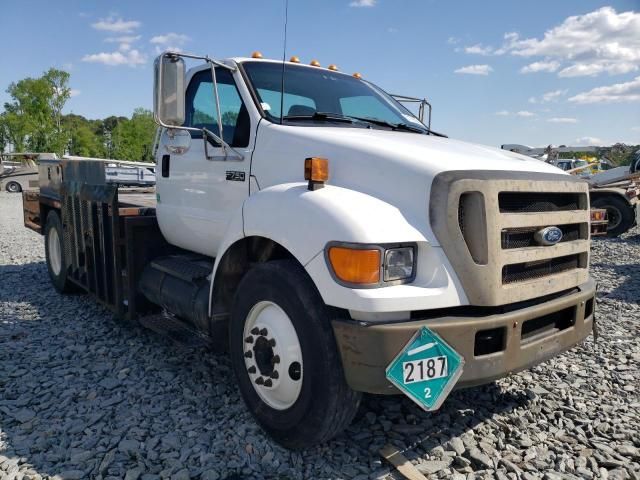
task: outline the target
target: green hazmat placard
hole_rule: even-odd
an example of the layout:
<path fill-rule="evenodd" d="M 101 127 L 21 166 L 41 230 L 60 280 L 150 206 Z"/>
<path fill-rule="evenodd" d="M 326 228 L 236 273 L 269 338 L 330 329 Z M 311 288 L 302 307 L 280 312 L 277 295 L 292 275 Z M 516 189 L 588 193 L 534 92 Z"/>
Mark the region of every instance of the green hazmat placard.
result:
<path fill-rule="evenodd" d="M 426 327 L 422 327 L 412 338 L 386 369 L 386 378 L 423 409 L 429 411 L 438 409 L 444 401 L 462 373 L 465 359 L 435 333 Z"/>

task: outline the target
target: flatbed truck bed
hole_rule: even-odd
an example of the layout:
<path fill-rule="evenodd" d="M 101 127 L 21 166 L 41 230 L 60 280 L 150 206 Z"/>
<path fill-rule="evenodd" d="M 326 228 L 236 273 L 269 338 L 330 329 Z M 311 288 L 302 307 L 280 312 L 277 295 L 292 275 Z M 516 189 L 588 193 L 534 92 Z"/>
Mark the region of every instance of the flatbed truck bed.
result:
<path fill-rule="evenodd" d="M 40 189 L 23 191 L 24 219 L 25 226 L 44 235 L 48 216 L 52 211 L 58 214 L 64 226 L 65 257 L 70 261 L 69 278 L 73 284 L 93 295 L 120 318 L 133 319 L 156 310 L 138 291 L 137 284 L 143 269 L 150 259 L 179 250 L 166 242 L 159 229 L 155 214 L 156 200 L 155 187 L 126 187 L 108 181 L 104 175 L 105 163 L 92 160 L 58 159 L 40 162 Z"/>

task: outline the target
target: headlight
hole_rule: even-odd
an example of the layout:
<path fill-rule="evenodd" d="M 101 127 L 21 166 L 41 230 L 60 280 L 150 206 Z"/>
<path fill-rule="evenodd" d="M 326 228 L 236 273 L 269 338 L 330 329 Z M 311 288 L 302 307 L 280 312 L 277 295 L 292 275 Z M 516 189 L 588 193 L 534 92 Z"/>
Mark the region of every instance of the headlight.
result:
<path fill-rule="evenodd" d="M 384 281 L 386 282 L 409 279 L 413 277 L 414 265 L 414 247 L 403 247 L 390 249 L 385 251 L 385 258 L 383 267 L 384 273 Z"/>
<path fill-rule="evenodd" d="M 415 247 L 395 244 L 391 245 L 352 244 L 337 242 L 332 242 L 326 246 L 325 258 L 334 279 L 339 283 L 349 287 L 362 288 L 371 288 L 410 282 L 415 276 Z"/>

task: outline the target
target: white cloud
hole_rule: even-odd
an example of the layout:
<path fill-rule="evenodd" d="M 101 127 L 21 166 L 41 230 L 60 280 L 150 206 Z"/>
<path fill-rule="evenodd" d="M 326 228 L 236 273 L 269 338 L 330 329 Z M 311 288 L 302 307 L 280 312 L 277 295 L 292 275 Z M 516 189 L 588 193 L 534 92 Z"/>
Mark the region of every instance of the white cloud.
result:
<path fill-rule="evenodd" d="M 155 36 L 150 39 L 150 43 L 163 45 L 170 44 L 183 44 L 190 40 L 188 36 L 183 34 L 179 34 L 172 32 L 162 35 Z"/>
<path fill-rule="evenodd" d="M 150 39 L 150 43 L 155 44 L 155 49 L 157 55 L 165 51 L 181 52 L 182 48 L 190 39 L 187 35 L 171 32 L 166 34 L 155 36 Z"/>
<path fill-rule="evenodd" d="M 605 143 L 602 139 L 595 137 L 588 136 L 584 136 L 576 139 L 575 142 L 577 145 L 592 146 L 601 146 Z"/>
<path fill-rule="evenodd" d="M 377 0 L 355 0 L 349 3 L 350 8 L 351 7 L 371 7 L 375 6 Z"/>
<path fill-rule="evenodd" d="M 479 75 L 483 75 L 485 76 L 494 70 L 490 65 L 482 64 L 484 65 L 471 65 L 459 68 L 453 72 L 455 73 L 464 74 Z"/>
<path fill-rule="evenodd" d="M 456 37 L 453 36 L 449 36 L 451 37 L 448 37 L 447 42 L 448 44 L 453 45 L 458 44 L 460 41 L 460 39 Z"/>
<path fill-rule="evenodd" d="M 560 63 L 556 61 L 541 61 L 539 62 L 535 62 L 521 68 L 520 73 L 526 73 L 549 72 L 553 72 L 557 71 L 560 66 Z"/>
<path fill-rule="evenodd" d="M 133 20 L 124 20 L 120 18 L 109 17 L 105 19 L 101 19 L 97 22 L 92 24 L 93 28 L 98 30 L 111 32 L 122 33 L 129 33 L 135 30 L 141 26 L 141 22 Z"/>
<path fill-rule="evenodd" d="M 81 91 L 76 89 L 70 89 L 69 94 L 70 92 L 70 97 L 75 97 L 79 95 L 80 95 Z"/>
<path fill-rule="evenodd" d="M 141 39 L 141 35 L 127 35 L 129 36 L 125 36 L 109 37 L 104 40 L 104 41 L 110 43 L 129 43 L 127 44 L 133 43 Z"/>
<path fill-rule="evenodd" d="M 81 60 L 85 62 L 96 63 L 100 63 L 111 66 L 117 66 L 124 65 L 132 67 L 146 63 L 146 56 L 136 49 L 132 49 L 125 52 L 115 51 L 117 52 L 101 52 L 101 53 L 85 55 Z"/>
<path fill-rule="evenodd" d="M 530 97 L 528 101 L 533 104 L 540 103 L 544 103 L 555 102 L 559 100 L 563 96 L 567 94 L 568 90 L 559 89 L 544 93 L 540 98 L 534 97 Z"/>
<path fill-rule="evenodd" d="M 580 104 L 606 103 L 627 102 L 636 102 L 640 101 L 640 75 L 634 79 L 628 82 L 598 87 L 588 91 L 580 93 L 574 96 L 569 98 L 569 101 Z"/>
<path fill-rule="evenodd" d="M 493 52 L 493 48 L 488 46 L 484 46 L 480 44 L 477 44 L 472 46 L 464 48 L 465 53 L 472 54 L 476 54 L 485 56 L 489 55 Z"/>
<path fill-rule="evenodd" d="M 634 126 L 636 127 L 631 127 L 632 132 L 633 131 L 640 132 L 640 126 Z"/>
<path fill-rule="evenodd" d="M 519 111 L 512 113 L 507 110 L 500 110 L 495 113 L 495 115 L 500 116 L 511 116 L 513 115 L 526 118 L 528 117 L 532 117 L 536 116 L 536 114 L 532 112 L 524 110 Z"/>
<path fill-rule="evenodd" d="M 521 39 L 517 33 L 509 33 L 505 35 L 505 42 L 501 48 L 496 50 L 496 54 L 508 53 L 525 58 L 542 57 L 542 61 L 533 63 L 523 68 L 523 73 L 538 71 L 556 71 L 562 67 L 558 74 L 563 77 L 586 76 L 594 76 L 605 72 L 611 75 L 632 72 L 640 69 L 640 12 L 631 11 L 618 13 L 610 5 L 586 14 L 568 17 L 559 25 L 545 32 L 543 37 Z"/>
<path fill-rule="evenodd" d="M 548 122 L 553 123 L 557 123 L 574 124 L 578 122 L 579 121 L 575 118 L 569 117 L 552 117 L 547 120 Z"/>
<path fill-rule="evenodd" d="M 564 90 L 560 89 L 558 90 L 550 91 L 543 94 L 542 97 L 542 101 L 545 102 L 549 102 L 554 101 L 567 94 L 568 90 Z"/>

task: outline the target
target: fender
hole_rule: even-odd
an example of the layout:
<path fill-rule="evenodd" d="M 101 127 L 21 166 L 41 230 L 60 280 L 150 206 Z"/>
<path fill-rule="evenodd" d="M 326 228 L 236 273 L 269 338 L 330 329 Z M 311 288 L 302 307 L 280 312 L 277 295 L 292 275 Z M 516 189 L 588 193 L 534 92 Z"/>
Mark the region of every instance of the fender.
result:
<path fill-rule="evenodd" d="M 220 261 L 229 247 L 244 237 L 258 236 L 270 239 L 286 248 L 307 270 L 326 303 L 334 306 L 361 311 L 397 311 L 410 309 L 435 308 L 433 302 L 437 297 L 438 307 L 465 304 L 467 300 L 449 263 L 440 247 L 432 247 L 426 239 L 425 232 L 420 228 L 393 205 L 364 193 L 332 185 L 310 192 L 306 183 L 286 183 L 267 188 L 249 197 L 243 204 L 242 215 L 235 215 L 227 231 L 216 258 L 213 274 L 214 279 Z M 400 285 L 371 289 L 355 289 L 342 286 L 332 279 L 324 258 L 325 245 L 331 241 L 380 244 L 384 243 L 415 242 L 418 246 L 418 274 L 412 285 Z M 420 301 L 406 303 L 409 297 L 420 297 Z M 444 290 L 450 290 L 449 296 Z"/>

